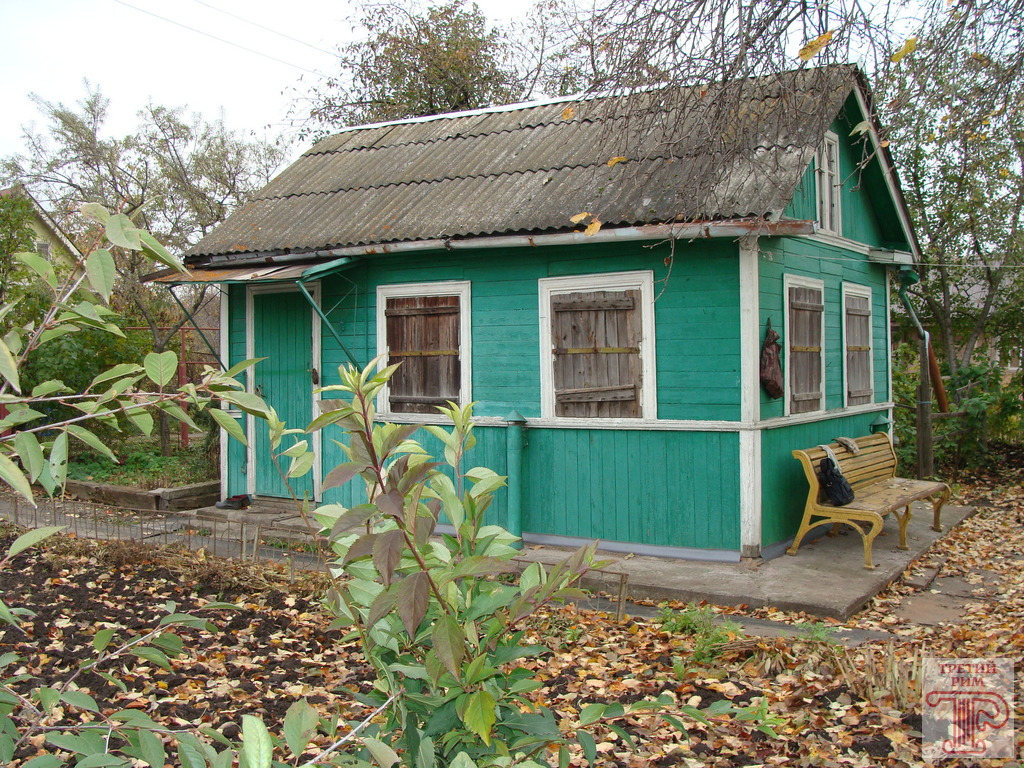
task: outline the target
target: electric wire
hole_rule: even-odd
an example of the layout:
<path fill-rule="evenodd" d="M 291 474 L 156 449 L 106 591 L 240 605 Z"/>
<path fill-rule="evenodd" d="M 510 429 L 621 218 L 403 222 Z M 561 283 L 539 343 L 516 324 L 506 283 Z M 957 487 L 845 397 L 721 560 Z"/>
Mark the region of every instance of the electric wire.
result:
<path fill-rule="evenodd" d="M 115 2 L 163 21 L 218 41 L 256 55 L 319 77 L 323 76 L 322 73 L 307 68 L 284 60 L 220 37 L 180 22 L 165 17 L 150 11 L 131 4 L 123 0 L 113 0 Z"/>
<path fill-rule="evenodd" d="M 193 2 L 263 30 L 300 44 L 305 46 L 313 50 L 326 54 L 336 58 L 340 58 L 338 53 L 316 46 L 306 41 L 296 38 L 274 29 L 213 5 L 202 0 L 193 0 Z"/>

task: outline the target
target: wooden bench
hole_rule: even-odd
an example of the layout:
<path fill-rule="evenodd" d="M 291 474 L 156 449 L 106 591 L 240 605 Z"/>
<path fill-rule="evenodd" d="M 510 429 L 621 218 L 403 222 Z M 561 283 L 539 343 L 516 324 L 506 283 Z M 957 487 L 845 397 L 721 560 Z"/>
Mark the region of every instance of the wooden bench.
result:
<path fill-rule="evenodd" d="M 897 459 L 888 434 L 880 433 L 855 439 L 860 452 L 854 453 L 837 443 L 830 444 L 840 468 L 854 490 L 855 500 L 846 506 L 832 506 L 821 487 L 819 473 L 820 461 L 827 453 L 820 447 L 792 451 L 792 455 L 800 461 L 809 484 L 809 491 L 801 524 L 792 544 L 786 552 L 795 556 L 805 535 L 812 529 L 825 524 L 833 524 L 833 536 L 841 523 L 850 524 L 863 538 L 865 568 L 873 569 L 872 545 L 875 538 L 882 530 L 885 516 L 892 512 L 898 519 L 900 536 L 899 549 L 907 550 L 906 529 L 911 517 L 911 502 L 930 498 L 933 508 L 933 530 L 940 531 L 940 511 L 950 494 L 950 486 L 941 482 L 912 480 L 895 476 Z M 866 531 L 862 523 L 870 526 Z"/>

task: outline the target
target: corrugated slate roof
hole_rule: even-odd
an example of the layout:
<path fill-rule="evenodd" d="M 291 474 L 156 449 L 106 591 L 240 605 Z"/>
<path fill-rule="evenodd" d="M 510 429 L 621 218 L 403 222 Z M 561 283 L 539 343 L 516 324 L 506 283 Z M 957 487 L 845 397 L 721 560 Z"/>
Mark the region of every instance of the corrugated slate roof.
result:
<path fill-rule="evenodd" d="M 854 67 L 840 66 L 805 70 L 704 88 L 654 89 L 622 95 L 570 99 L 351 128 L 321 140 L 190 251 L 190 263 L 211 255 L 297 252 L 425 239 L 573 230 L 569 217 L 588 210 L 607 226 L 781 215 L 828 126 L 859 78 Z M 609 167 L 609 159 L 628 158 Z"/>

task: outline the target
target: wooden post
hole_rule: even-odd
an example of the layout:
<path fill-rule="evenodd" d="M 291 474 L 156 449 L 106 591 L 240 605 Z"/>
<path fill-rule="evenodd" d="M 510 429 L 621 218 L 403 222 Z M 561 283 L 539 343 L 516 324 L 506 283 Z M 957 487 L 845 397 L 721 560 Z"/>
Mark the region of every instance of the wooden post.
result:
<path fill-rule="evenodd" d="M 921 341 L 920 366 L 920 378 L 918 390 L 917 415 L 917 475 L 920 480 L 934 476 L 932 405 L 931 400 L 932 396 L 930 378 L 929 341 L 926 333 Z"/>
<path fill-rule="evenodd" d="M 508 511 L 507 528 L 510 533 L 518 537 L 522 537 L 522 467 L 524 443 L 524 430 L 526 419 L 518 411 L 514 410 L 504 418 L 507 426 L 506 433 L 506 464 Z M 522 545 L 520 540 L 515 546 L 520 549 Z"/>

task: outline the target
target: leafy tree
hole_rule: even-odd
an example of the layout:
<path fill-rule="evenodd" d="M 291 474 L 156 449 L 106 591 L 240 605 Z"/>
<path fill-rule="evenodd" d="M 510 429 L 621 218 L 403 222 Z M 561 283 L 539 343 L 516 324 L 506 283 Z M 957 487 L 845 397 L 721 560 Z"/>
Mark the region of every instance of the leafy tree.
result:
<path fill-rule="evenodd" d="M 999 50 L 977 39 L 951 50 L 930 42 L 924 45 L 921 58 L 912 57 L 890 91 L 893 125 L 890 136 L 901 173 L 903 186 L 922 246 L 921 282 L 912 289 L 921 306 L 922 320 L 935 331 L 952 375 L 971 362 L 981 347 L 988 345 L 1016 356 L 1024 345 L 1024 317 L 1021 313 L 1024 285 L 1024 111 L 1020 101 L 1005 103 L 1005 93 L 1020 93 L 1024 85 L 1018 50 Z M 931 39 L 942 40 L 938 32 Z"/>
<path fill-rule="evenodd" d="M 31 201 L 17 192 L 17 186 L 0 196 L 0 307 L 15 299 L 19 300 L 19 307 L 12 317 L 22 323 L 38 321 L 45 306 L 44 297 L 37 291 L 32 290 L 31 282 L 26 279 L 26 270 L 13 254 L 31 250 L 34 244 L 34 232 L 30 224 L 35 214 Z"/>
<path fill-rule="evenodd" d="M 311 91 L 308 130 L 324 132 L 347 125 L 415 117 L 483 107 L 515 100 L 522 94 L 519 77 L 509 62 L 510 44 L 500 31 L 490 27 L 478 6 L 465 0 L 450 0 L 422 11 L 400 3 L 364 5 L 358 23 L 366 34 L 364 40 L 339 46 L 340 72 L 314 87 Z"/>
<path fill-rule="evenodd" d="M 150 104 L 139 112 L 139 128 L 120 138 L 106 136 L 105 127 L 110 105 L 99 89 L 88 84 L 86 96 L 74 107 L 36 97 L 36 103 L 46 122 L 45 130 L 26 129 L 27 154 L 10 156 L 0 161 L 0 179 L 22 180 L 49 206 L 56 221 L 86 247 L 96 235 L 96 225 L 77 213 L 82 202 L 96 203 L 125 214 L 133 223 L 149 232 L 174 253 L 186 250 L 267 182 L 285 158 L 283 145 L 248 139 L 226 128 L 221 121 L 207 122 L 197 115 L 186 116 L 184 110 Z M 111 249 L 119 275 L 118 292 L 124 307 L 152 329 L 155 350 L 162 351 L 184 319 L 175 311 L 173 322 L 166 309 L 173 304 L 163 292 L 143 285 L 139 277 L 153 270 L 153 260 L 145 253 L 115 246 Z M 184 296 L 191 310 L 197 309 L 206 297 L 202 289 Z"/>

